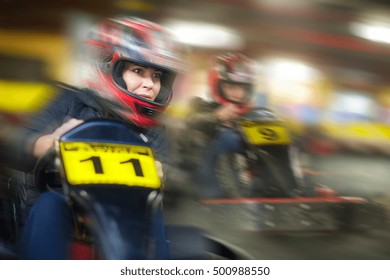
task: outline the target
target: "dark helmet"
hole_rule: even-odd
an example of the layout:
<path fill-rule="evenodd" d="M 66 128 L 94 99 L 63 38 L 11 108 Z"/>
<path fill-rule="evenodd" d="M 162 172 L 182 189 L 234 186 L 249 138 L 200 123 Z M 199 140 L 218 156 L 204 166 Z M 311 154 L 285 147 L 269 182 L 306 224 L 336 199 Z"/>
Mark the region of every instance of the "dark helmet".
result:
<path fill-rule="evenodd" d="M 158 123 L 158 119 L 170 103 L 172 96 L 172 85 L 177 73 L 182 70 L 182 66 L 177 47 L 172 34 L 158 24 L 142 19 L 131 17 L 119 17 L 104 20 L 91 35 L 87 42 L 93 57 L 92 76 L 87 81 L 89 87 L 94 90 L 102 97 L 109 102 L 112 111 L 140 126 L 145 127 L 152 126 Z M 122 76 L 126 62 L 132 62 L 145 67 L 152 67 L 162 71 L 161 86 L 159 93 L 154 101 L 143 98 L 127 90 L 125 82 Z"/>
<path fill-rule="evenodd" d="M 243 113 L 246 113 L 249 109 L 251 98 L 253 94 L 254 74 L 250 60 L 242 54 L 237 52 L 230 52 L 225 54 L 217 56 L 214 59 L 213 64 L 209 71 L 209 83 L 212 95 L 215 101 L 222 104 L 231 103 L 236 103 Z M 230 83 L 243 85 L 246 89 L 246 98 L 240 102 L 230 100 L 226 97 L 221 89 L 221 82 L 225 82 Z"/>

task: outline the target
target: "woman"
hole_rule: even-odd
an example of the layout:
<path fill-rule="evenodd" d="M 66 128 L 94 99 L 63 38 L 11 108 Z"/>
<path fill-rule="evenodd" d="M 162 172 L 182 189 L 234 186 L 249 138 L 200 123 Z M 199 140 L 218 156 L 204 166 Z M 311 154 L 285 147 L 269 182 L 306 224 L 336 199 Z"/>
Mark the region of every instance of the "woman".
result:
<path fill-rule="evenodd" d="M 178 72 L 182 67 L 172 36 L 162 27 L 154 23 L 140 19 L 123 17 L 104 20 L 91 35 L 87 41 L 90 57 L 91 75 L 87 80 L 88 89 L 78 89 L 67 86 L 61 86 L 59 97 L 45 110 L 33 119 L 26 129 L 24 140 L 28 153 L 37 158 L 43 155 L 61 135 L 88 119 L 99 118 L 112 118 L 126 123 L 130 126 L 150 144 L 156 158 L 159 175 L 163 176 L 163 167 L 167 157 L 167 143 L 163 127 L 159 123 L 159 118 L 168 106 L 173 94 L 172 85 Z M 25 259 L 68 259 L 70 255 L 70 244 L 73 238 L 72 218 L 64 195 L 60 192 L 44 192 L 33 204 L 20 239 L 20 258 Z M 159 224 L 156 234 L 156 254 L 153 258 L 164 259 L 169 257 L 167 246 L 164 234 L 161 212 L 155 217 Z"/>

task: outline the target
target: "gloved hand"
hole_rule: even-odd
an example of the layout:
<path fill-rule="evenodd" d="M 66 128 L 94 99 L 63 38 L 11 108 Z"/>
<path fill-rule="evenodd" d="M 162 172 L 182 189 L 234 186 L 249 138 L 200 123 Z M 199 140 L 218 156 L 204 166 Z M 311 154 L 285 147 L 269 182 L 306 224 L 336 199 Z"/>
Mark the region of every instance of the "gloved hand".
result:
<path fill-rule="evenodd" d="M 81 124 L 84 121 L 78 119 L 72 118 L 66 122 L 56 129 L 53 133 L 41 136 L 34 142 L 32 152 L 35 157 L 38 158 L 41 156 L 54 145 L 55 140 L 58 140 L 60 136 L 67 132 L 73 128 Z"/>

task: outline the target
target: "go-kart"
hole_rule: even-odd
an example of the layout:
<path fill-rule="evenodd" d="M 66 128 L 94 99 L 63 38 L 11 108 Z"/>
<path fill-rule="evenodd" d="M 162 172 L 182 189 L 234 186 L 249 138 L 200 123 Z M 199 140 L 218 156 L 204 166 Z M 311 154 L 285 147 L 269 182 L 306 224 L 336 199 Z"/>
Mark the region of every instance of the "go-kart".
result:
<path fill-rule="evenodd" d="M 254 108 L 251 112 L 237 120 L 231 129 L 235 130 L 241 139 L 242 151 L 221 155 L 214 170 L 220 186 L 224 193 L 219 198 L 204 198 L 200 201 L 209 207 L 211 215 L 217 223 L 226 223 L 222 227 L 228 227 L 234 229 L 269 231 L 308 231 L 363 230 L 382 226 L 384 209 L 363 197 L 355 197 L 339 196 L 336 191 L 327 186 L 315 184 L 303 171 L 300 164 L 300 154 L 299 145 L 295 144 L 286 124 L 267 108 Z M 178 142 L 180 159 L 176 165 L 193 175 L 195 170 L 201 166 L 207 144 L 204 139 L 209 139 L 198 130 L 187 127 L 178 139 L 185 139 L 184 144 Z M 191 176 L 183 177 L 193 182 L 197 179 Z M 195 185 L 196 190 L 202 188 Z"/>
<path fill-rule="evenodd" d="M 156 214 L 162 209 L 163 185 L 156 168 L 152 149 L 140 136 L 124 124 L 111 120 L 89 120 L 66 133 L 56 142 L 55 148 L 48 152 L 37 161 L 33 173 L 34 185 L 40 188 L 39 191 L 62 191 L 68 200 L 70 209 L 74 218 L 74 240 L 72 246 L 71 259 L 156 259 Z M 251 257 L 245 253 L 226 243 L 208 235 L 203 230 L 188 226 L 165 225 L 165 233 L 169 242 L 169 259 L 206 259 L 211 258 L 246 259 Z M 15 246 L 21 218 L 20 206 L 24 190 L 11 189 L 9 183 L 0 187 L 8 193 L 2 198 L 1 227 L 7 230 L 2 233 L 0 247 L 0 259 L 18 258 Z M 2 183 L 9 182 L 5 179 Z"/>

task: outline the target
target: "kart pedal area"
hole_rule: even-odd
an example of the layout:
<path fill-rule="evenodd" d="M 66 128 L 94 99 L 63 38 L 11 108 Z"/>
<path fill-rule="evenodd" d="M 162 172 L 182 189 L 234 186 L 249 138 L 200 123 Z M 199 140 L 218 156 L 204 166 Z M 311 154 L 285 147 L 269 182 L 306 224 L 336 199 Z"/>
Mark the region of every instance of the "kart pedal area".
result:
<path fill-rule="evenodd" d="M 381 205 L 370 202 L 364 198 L 356 197 L 347 197 L 335 196 L 333 197 L 307 197 L 285 198 L 268 198 L 208 199 L 202 200 L 202 204 L 208 207 L 213 216 L 215 222 L 220 223 L 220 227 L 246 231 L 282 232 L 285 231 L 329 231 L 352 230 L 362 230 L 381 229 L 388 228 L 388 220 L 386 210 Z"/>

